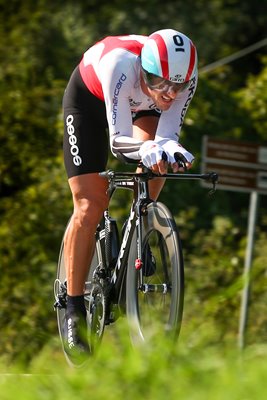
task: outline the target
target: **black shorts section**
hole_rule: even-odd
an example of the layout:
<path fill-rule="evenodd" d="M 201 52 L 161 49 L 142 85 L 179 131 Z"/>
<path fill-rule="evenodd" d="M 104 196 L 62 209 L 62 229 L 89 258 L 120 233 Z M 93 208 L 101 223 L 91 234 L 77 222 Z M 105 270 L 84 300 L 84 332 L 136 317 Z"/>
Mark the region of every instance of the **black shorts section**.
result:
<path fill-rule="evenodd" d="M 134 123 L 137 119 L 138 119 L 145 116 L 153 116 L 160 117 L 161 113 L 159 110 L 154 109 L 152 110 L 144 110 L 136 112 L 132 112 L 132 119 Z"/>
<path fill-rule="evenodd" d="M 109 143 L 107 129 L 107 124 L 105 104 L 90 92 L 82 80 L 78 67 L 74 71 L 66 88 L 63 99 L 64 123 L 64 133 L 63 146 L 65 167 L 69 178 L 83 174 L 99 172 L 105 170 L 108 158 L 108 151 Z"/>

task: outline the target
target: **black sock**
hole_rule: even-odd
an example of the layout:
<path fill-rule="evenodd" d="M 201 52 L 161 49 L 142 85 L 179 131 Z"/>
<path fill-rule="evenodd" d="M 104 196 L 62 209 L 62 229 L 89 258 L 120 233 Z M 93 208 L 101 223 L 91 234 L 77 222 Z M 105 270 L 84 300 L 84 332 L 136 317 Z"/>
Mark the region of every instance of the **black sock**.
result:
<path fill-rule="evenodd" d="M 67 314 L 70 315 L 74 313 L 74 314 L 78 314 L 84 317 L 86 316 L 86 310 L 84 301 L 84 297 L 83 295 L 77 296 L 73 296 L 67 295 Z"/>

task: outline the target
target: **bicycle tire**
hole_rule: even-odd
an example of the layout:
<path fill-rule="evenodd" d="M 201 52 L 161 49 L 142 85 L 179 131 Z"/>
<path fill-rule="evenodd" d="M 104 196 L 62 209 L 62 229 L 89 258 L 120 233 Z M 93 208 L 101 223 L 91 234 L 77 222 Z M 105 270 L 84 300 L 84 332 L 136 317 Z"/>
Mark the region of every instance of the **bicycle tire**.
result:
<path fill-rule="evenodd" d="M 174 220 L 170 212 L 166 206 L 159 202 L 153 202 L 148 205 L 145 213 L 142 217 L 142 247 L 149 245 L 154 258 L 156 258 L 156 272 L 150 276 L 146 277 L 142 271 L 135 268 L 135 261 L 137 257 L 137 244 L 136 231 L 133 237 L 128 260 L 126 290 L 126 309 L 130 332 L 131 339 L 134 345 L 148 340 L 158 334 L 162 334 L 162 330 L 169 337 L 174 340 L 178 338 L 181 326 L 183 312 L 184 292 L 184 273 L 182 249 L 178 231 Z M 141 279 L 143 279 L 143 286 L 141 287 Z"/>
<path fill-rule="evenodd" d="M 56 301 L 55 306 L 57 317 L 57 322 L 59 335 L 62 346 L 63 352 L 65 356 L 67 361 L 70 365 L 75 366 L 70 358 L 64 348 L 64 337 L 63 332 L 65 320 L 66 304 L 67 287 L 66 286 L 66 274 L 64 258 L 64 235 L 61 244 L 59 256 L 58 260 L 57 271 L 56 279 L 54 285 L 54 294 Z M 92 298 L 93 289 L 91 286 L 92 278 L 95 271 L 99 264 L 99 255 L 97 250 L 95 247 L 94 255 L 92 260 L 90 266 L 87 279 L 85 285 L 85 297 L 84 295 L 86 309 L 87 313 L 87 324 L 88 338 L 89 346 L 92 352 L 93 352 L 102 338 L 103 332 L 97 338 L 97 332 L 96 323 L 92 321 L 93 317 L 91 312 L 90 301 Z M 97 297 L 97 292 L 99 292 L 98 286 L 95 291 Z M 86 293 L 90 291 L 90 296 Z M 104 316 L 102 322 L 104 326 Z M 92 326 L 94 327 L 92 332 Z M 66 229 L 68 229 L 68 225 Z"/>

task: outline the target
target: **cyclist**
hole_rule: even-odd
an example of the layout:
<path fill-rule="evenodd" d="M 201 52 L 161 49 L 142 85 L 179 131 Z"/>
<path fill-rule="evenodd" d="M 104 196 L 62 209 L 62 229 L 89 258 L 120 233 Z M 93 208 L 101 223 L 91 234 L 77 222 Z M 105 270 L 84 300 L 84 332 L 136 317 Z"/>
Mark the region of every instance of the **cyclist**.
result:
<path fill-rule="evenodd" d="M 64 161 L 73 198 L 74 210 L 64 240 L 64 255 L 67 279 L 67 304 L 64 334 L 65 338 L 65 350 L 70 356 L 85 355 L 90 351 L 86 340 L 81 333 L 86 327 L 86 311 L 83 297 L 84 285 L 94 248 L 94 234 L 102 215 L 108 204 L 107 183 L 98 173 L 106 169 L 109 141 L 112 153 L 119 159 L 141 160 L 143 164 L 159 175 L 166 173 L 169 165 L 174 172 L 182 170 L 176 160 L 177 152 L 182 156 L 187 168 L 191 168 L 194 156 L 178 143 L 179 135 L 187 109 L 196 89 L 197 83 L 197 54 L 195 46 L 187 36 L 173 29 L 164 29 L 154 32 L 149 36 L 133 35 L 106 37 L 95 44 L 85 52 L 79 64 L 72 73 L 63 98 L 64 118 Z M 156 199 L 162 187 L 162 181 L 154 179 L 150 186 L 150 197 Z"/>

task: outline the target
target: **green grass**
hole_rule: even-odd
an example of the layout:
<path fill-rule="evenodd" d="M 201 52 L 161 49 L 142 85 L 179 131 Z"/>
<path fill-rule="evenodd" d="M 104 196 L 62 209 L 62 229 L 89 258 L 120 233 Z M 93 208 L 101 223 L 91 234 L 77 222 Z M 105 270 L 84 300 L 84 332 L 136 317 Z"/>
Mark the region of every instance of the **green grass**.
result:
<path fill-rule="evenodd" d="M 111 333 L 107 331 L 97 355 L 91 358 L 86 366 L 80 369 L 73 369 L 68 366 L 61 351 L 57 337 L 36 357 L 28 367 L 11 366 L 6 367 L 2 361 L 0 373 L 0 400 L 56 400 L 60 399 L 69 400 L 101 399 L 114 400 L 122 399 L 205 400 L 259 400 L 267 398 L 267 344 L 250 346 L 241 353 L 234 344 L 228 347 L 221 344 L 211 345 L 203 333 L 209 327 L 203 327 L 198 330 L 183 333 L 178 343 L 174 347 L 161 337 L 155 338 L 151 344 L 135 349 L 130 345 L 125 325 L 121 324 Z"/>

